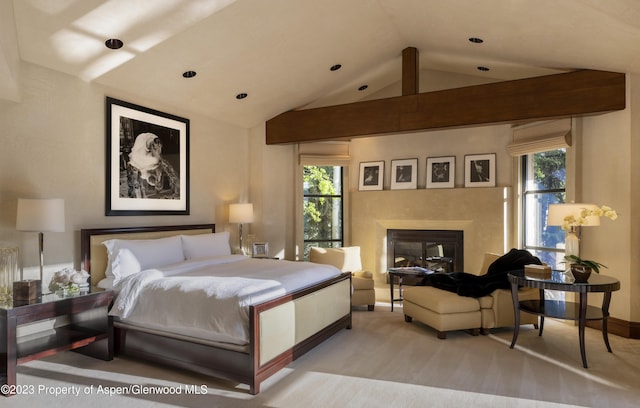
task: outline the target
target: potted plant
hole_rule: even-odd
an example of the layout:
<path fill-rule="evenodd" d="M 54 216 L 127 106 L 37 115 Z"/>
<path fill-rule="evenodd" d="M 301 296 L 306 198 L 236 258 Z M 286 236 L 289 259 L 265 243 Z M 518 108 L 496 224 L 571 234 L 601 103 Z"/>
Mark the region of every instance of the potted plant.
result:
<path fill-rule="evenodd" d="M 575 279 L 575 282 L 582 283 L 587 282 L 592 270 L 599 273 L 601 267 L 606 268 L 606 266 L 596 261 L 583 259 L 578 256 L 574 255 L 569 255 L 564 257 L 567 262 L 570 262 L 571 271 Z"/>

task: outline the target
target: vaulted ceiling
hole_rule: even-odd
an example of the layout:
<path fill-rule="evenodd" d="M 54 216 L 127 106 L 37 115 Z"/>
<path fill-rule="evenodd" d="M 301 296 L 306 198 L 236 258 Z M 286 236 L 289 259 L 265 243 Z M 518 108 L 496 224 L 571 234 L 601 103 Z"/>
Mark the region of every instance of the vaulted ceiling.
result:
<path fill-rule="evenodd" d="M 3 0 L 0 6 L 0 99 L 19 102 L 24 92 L 20 85 L 21 61 L 41 65 L 92 82 L 174 106 L 243 127 L 253 127 L 289 110 L 375 99 L 376 93 L 397 85 L 401 78 L 402 50 L 410 46 L 418 48 L 420 69 L 453 73 L 473 85 L 585 69 L 640 73 L 640 0 L 482 0 L 32 0 Z M 105 47 L 105 39 L 120 38 L 125 45 L 116 51 Z M 182 74 L 192 69 L 198 75 L 185 79 Z M 471 37 L 482 38 L 482 43 L 470 42 Z M 329 70 L 335 63 L 342 66 L 338 71 Z M 235 96 L 246 92 L 244 100 Z"/>

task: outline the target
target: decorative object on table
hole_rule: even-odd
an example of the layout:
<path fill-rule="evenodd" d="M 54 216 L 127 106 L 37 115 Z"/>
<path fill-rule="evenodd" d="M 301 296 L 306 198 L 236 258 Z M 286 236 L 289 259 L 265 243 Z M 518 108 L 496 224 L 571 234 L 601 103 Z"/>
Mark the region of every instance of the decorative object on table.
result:
<path fill-rule="evenodd" d="M 19 247 L 0 247 L 0 303 L 6 302 L 10 302 L 12 298 L 13 287 L 13 283 L 20 280 L 18 264 L 19 254 Z"/>
<path fill-rule="evenodd" d="M 241 254 L 246 255 L 246 251 L 243 244 L 243 223 L 252 223 L 254 220 L 253 204 L 249 203 L 239 203 L 235 204 L 230 204 L 229 209 L 229 223 L 238 223 L 239 227 L 239 249 Z"/>
<path fill-rule="evenodd" d="M 62 270 L 55 272 L 48 286 L 49 291 L 63 297 L 76 295 L 84 291 L 84 292 L 88 291 L 89 286 L 88 279 L 90 275 L 85 271 L 76 271 L 70 268 L 67 268 Z"/>
<path fill-rule="evenodd" d="M 583 283 L 587 282 L 592 271 L 599 273 L 600 268 L 607 268 L 606 266 L 596 261 L 583 259 L 578 256 L 574 255 L 565 256 L 566 263 L 569 263 L 571 272 L 574 277 L 576 283 Z"/>
<path fill-rule="evenodd" d="M 406 189 L 417 189 L 417 168 L 418 158 L 414 159 L 391 160 L 391 190 Z"/>
<path fill-rule="evenodd" d="M 13 283 L 13 300 L 21 302 L 25 301 L 28 302 L 34 301 L 42 296 L 42 291 L 41 280 L 21 280 Z"/>
<path fill-rule="evenodd" d="M 254 242 L 252 245 L 252 256 L 256 258 L 263 258 L 268 257 L 268 242 Z"/>
<path fill-rule="evenodd" d="M 40 278 L 41 282 L 43 279 L 44 260 L 43 253 L 44 242 L 43 238 L 44 232 L 65 232 L 65 219 L 64 200 L 59 198 L 49 199 L 28 199 L 18 198 L 16 229 L 19 231 L 38 232 L 39 236 Z"/>
<path fill-rule="evenodd" d="M 465 155 L 465 187 L 495 187 L 496 183 L 496 153 L 487 154 Z"/>
<path fill-rule="evenodd" d="M 368 191 L 381 190 L 383 189 L 384 169 L 384 161 L 375 161 L 373 162 L 364 162 L 360 163 L 359 191 Z"/>
<path fill-rule="evenodd" d="M 106 139 L 107 143 L 105 215 L 189 215 L 189 119 L 180 117 L 108 97 L 106 97 Z"/>
<path fill-rule="evenodd" d="M 426 188 L 454 188 L 455 178 L 455 156 L 448 157 L 431 157 L 427 158 L 426 177 Z"/>
<path fill-rule="evenodd" d="M 524 273 L 527 278 L 538 279 L 551 279 L 552 275 L 551 267 L 545 264 L 541 265 L 533 264 L 528 264 L 524 266 Z"/>
<path fill-rule="evenodd" d="M 566 232 L 565 245 L 565 257 L 572 255 L 579 256 L 579 243 L 580 227 L 589 226 L 600 226 L 600 217 L 606 217 L 612 220 L 617 219 L 617 212 L 609 207 L 604 205 L 600 207 L 594 204 L 576 203 L 566 203 L 564 204 L 550 204 L 548 210 L 547 225 L 552 226 L 560 226 Z"/>

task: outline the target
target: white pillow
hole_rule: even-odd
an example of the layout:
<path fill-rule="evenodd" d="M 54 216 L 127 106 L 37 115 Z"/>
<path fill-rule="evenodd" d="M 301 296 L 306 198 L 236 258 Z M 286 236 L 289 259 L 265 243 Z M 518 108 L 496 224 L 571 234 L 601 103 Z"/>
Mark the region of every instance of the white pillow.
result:
<path fill-rule="evenodd" d="M 219 233 L 204 234 L 192 235 L 181 235 L 183 249 L 185 257 L 187 260 L 206 257 L 231 255 L 231 249 L 229 243 L 230 232 L 223 232 Z"/>
<path fill-rule="evenodd" d="M 108 259 L 107 273 L 111 268 L 111 273 L 114 278 L 114 284 L 118 283 L 120 279 L 146 269 L 162 266 L 184 261 L 184 254 L 182 248 L 182 243 L 179 236 L 175 236 L 166 238 L 143 240 L 127 240 L 115 239 L 104 241 L 103 244 L 107 247 Z"/>

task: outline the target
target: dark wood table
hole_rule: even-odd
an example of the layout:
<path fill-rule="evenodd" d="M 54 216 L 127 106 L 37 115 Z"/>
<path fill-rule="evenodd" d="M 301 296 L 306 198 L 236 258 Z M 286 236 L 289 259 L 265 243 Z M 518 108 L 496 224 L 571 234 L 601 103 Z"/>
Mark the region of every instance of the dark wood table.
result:
<path fill-rule="evenodd" d="M 515 323 L 513 338 L 510 348 L 514 347 L 518 337 L 520 324 L 520 311 L 540 316 L 539 335 L 542 336 L 545 316 L 555 318 L 578 321 L 579 341 L 581 355 L 584 368 L 588 368 L 585 347 L 585 329 L 587 320 L 602 320 L 602 333 L 604 342 L 608 352 L 612 352 L 609 342 L 607 328 L 608 313 L 612 292 L 620 289 L 620 283 L 616 278 L 593 273 L 587 283 L 575 283 L 561 271 L 553 271 L 550 279 L 544 279 L 532 278 L 525 276 L 524 271 L 513 271 L 507 275 L 511 285 L 514 309 Z M 579 303 L 568 302 L 556 300 L 545 299 L 544 290 L 553 290 L 579 293 Z M 538 288 L 540 291 L 540 300 L 518 301 L 518 287 Z M 601 308 L 588 305 L 587 296 L 591 292 L 600 292 L 605 294 Z"/>
<path fill-rule="evenodd" d="M 424 277 L 431 274 L 435 273 L 434 271 L 429 269 L 418 267 L 399 267 L 395 268 L 388 268 L 390 288 L 391 311 L 393 312 L 394 308 L 394 302 L 398 301 L 402 302 L 402 294 L 403 278 L 408 276 L 415 277 Z M 398 298 L 394 298 L 394 282 L 396 278 L 398 279 L 399 293 Z"/>
<path fill-rule="evenodd" d="M 91 287 L 88 292 L 69 297 L 61 297 L 55 294 L 46 294 L 30 303 L 23 301 L 0 305 L 0 383 L 3 395 L 14 395 L 17 389 L 16 378 L 16 365 L 55 354 L 62 351 L 77 349 L 81 353 L 106 360 L 113 360 L 113 333 L 112 320 L 108 316 L 108 309 L 113 297 L 112 291 Z M 24 339 L 17 338 L 17 329 L 18 325 L 55 318 L 66 315 L 68 323 L 37 335 L 31 335 Z"/>

